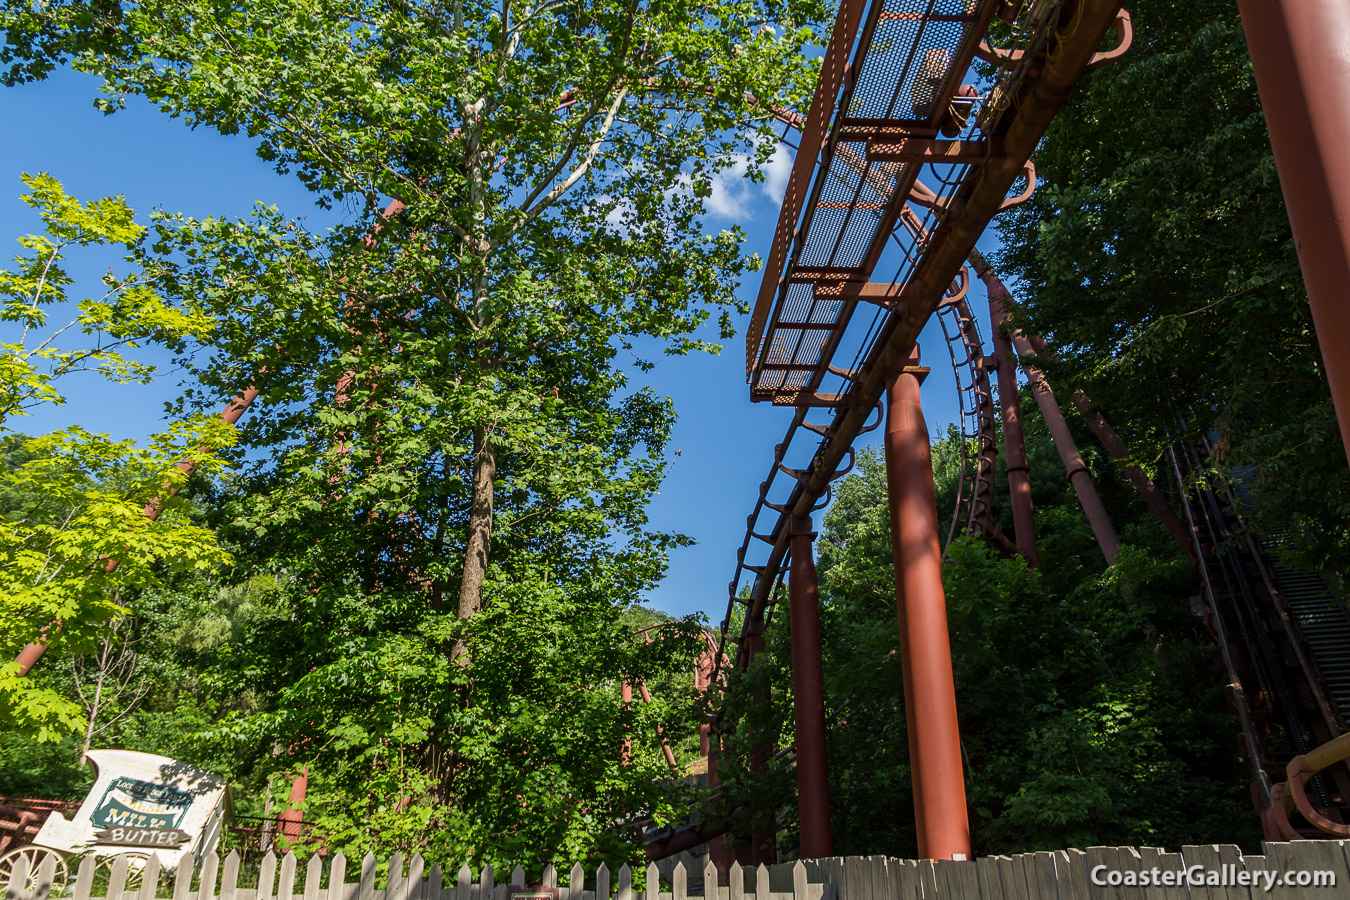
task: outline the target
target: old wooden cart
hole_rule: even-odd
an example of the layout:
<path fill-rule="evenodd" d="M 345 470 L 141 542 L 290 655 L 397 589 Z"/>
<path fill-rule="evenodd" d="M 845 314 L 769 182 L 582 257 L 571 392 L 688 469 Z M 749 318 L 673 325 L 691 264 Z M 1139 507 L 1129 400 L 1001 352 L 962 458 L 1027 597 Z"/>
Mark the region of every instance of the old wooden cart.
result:
<path fill-rule="evenodd" d="M 55 858 L 55 884 L 68 880 L 69 858 L 89 854 L 102 859 L 128 853 L 143 861 L 156 854 L 163 868 L 173 869 L 185 861 L 191 866 L 215 849 L 233 809 L 228 785 L 207 772 L 166 757 L 125 750 L 92 750 L 87 757 L 96 770 L 96 783 L 69 820 L 56 810 L 49 814 L 30 842 L 0 854 L 0 884 L 5 884 L 20 858 L 27 858 L 34 877 L 47 857 Z"/>

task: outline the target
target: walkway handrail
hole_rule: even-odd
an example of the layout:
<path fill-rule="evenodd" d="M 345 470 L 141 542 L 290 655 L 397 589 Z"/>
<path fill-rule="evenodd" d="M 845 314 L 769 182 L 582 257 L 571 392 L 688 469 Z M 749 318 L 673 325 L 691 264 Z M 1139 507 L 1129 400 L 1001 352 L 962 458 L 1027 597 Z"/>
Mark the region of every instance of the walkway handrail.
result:
<path fill-rule="evenodd" d="M 1347 732 L 1291 760 L 1286 769 L 1288 781 L 1275 785 L 1272 790 L 1273 808 L 1262 815 L 1269 815 L 1281 834 L 1291 839 L 1300 839 L 1305 836 L 1294 829 L 1288 818 L 1291 809 L 1296 808 L 1306 821 L 1324 833 L 1340 837 L 1350 837 L 1350 826 L 1335 822 L 1316 811 L 1306 794 L 1306 786 L 1314 776 L 1326 769 L 1350 759 L 1350 732 Z"/>

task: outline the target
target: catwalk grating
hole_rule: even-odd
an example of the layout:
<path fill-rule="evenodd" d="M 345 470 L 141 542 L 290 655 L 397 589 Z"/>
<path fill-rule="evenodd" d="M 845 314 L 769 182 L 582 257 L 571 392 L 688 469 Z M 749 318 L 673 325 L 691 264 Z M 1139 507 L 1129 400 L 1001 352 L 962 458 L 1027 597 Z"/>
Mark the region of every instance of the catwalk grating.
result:
<path fill-rule="evenodd" d="M 1036 185 L 1030 155 L 1081 73 L 1128 46 L 1130 31 L 1117 27 L 1122 42 L 1110 54 L 1100 50 L 1110 26 L 1123 20 L 1119 0 L 841 0 L 808 113 L 777 116 L 801 133 L 747 332 L 747 373 L 752 399 L 795 408 L 749 516 L 731 580 L 711 684 L 719 684 L 724 671 L 721 653 L 736 649 L 726 665 L 741 669 L 750 659 L 746 641 L 754 622 L 763 623 L 781 595 L 792 521 L 808 519 L 830 501 L 830 484 L 853 468 L 855 440 L 882 425 L 880 402 L 890 381 L 911 367 L 918 334 L 944 303 L 960 303 L 971 281 L 965 260 L 995 214 L 1028 198 Z M 997 68 L 984 93 L 966 83 L 976 51 Z M 996 13 L 1012 26 L 991 37 L 988 26 Z"/>
<path fill-rule="evenodd" d="M 797 396 L 783 390 L 790 380 L 806 392 L 816 391 L 827 374 L 858 299 L 848 296 L 848 288 L 869 283 L 890 241 L 898 264 L 885 278 L 898 297 L 937 245 L 927 236 L 941 230 L 941 202 L 920 209 L 905 206 L 918 180 L 940 201 L 950 199 L 962 185 L 978 177 L 977 166 L 968 161 L 953 165 L 877 158 L 878 146 L 912 148 L 911 139 L 931 145 L 954 114 L 950 99 L 959 88 L 998 0 L 882 0 L 865 9 L 855 3 L 857 37 L 832 40 L 822 72 L 840 72 L 832 81 L 823 75 L 811 117 L 820 116 L 821 150 L 808 187 L 795 166 L 770 253 L 766 275 L 747 336 L 747 370 L 753 399 L 792 403 Z M 841 296 L 833 303 L 810 306 L 810 297 Z M 784 366 L 805 374 L 801 379 L 784 379 Z M 857 77 L 844 77 L 842 61 L 851 59 L 847 69 Z"/>

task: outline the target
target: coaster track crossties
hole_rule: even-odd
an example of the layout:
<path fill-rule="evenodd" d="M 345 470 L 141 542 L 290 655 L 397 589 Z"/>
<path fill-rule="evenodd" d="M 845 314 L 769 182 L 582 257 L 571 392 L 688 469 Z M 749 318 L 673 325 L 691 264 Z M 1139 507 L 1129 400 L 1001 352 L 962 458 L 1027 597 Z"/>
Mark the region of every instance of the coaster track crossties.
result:
<path fill-rule="evenodd" d="M 773 604 L 787 567 L 789 522 L 825 506 L 831 482 L 851 469 L 854 439 L 881 424 L 877 407 L 887 385 L 910 364 L 918 334 L 941 305 L 964 305 L 966 257 L 996 213 L 1029 197 L 1036 182 L 1029 156 L 1081 73 L 1118 57 L 1130 40 L 1129 19 L 1115 0 L 843 0 L 824 58 L 815 96 L 801 130 L 800 148 L 794 164 L 747 336 L 747 377 L 753 399 L 796 408 L 751 514 L 731 582 L 712 685 L 722 683 L 721 659 L 738 668 L 748 664 L 747 631 Z M 797 469 L 784 464 L 793 440 L 802 428 L 818 436 L 809 464 Z M 997 75 L 983 97 L 963 82 L 975 57 L 992 64 Z M 986 500 L 978 464 L 966 527 L 977 527 L 978 505 Z M 1008 23 L 1012 45 L 996 48 L 989 29 L 996 18 Z M 960 320 L 972 318 L 956 308 L 950 339 L 972 344 Z M 735 604 L 747 606 L 739 635 L 729 633 Z M 1119 47 L 1097 52 L 1113 24 L 1120 37 Z M 872 314 L 865 328 L 849 328 L 860 306 Z M 827 422 L 807 418 L 816 409 L 830 410 Z M 851 365 L 837 365 L 849 353 Z"/>

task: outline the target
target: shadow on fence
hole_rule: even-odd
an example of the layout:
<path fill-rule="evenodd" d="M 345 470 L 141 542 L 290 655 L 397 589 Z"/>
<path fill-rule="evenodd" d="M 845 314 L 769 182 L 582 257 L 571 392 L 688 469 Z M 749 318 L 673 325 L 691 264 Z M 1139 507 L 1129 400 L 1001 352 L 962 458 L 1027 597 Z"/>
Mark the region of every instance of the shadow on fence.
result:
<path fill-rule="evenodd" d="M 1173 854 L 1157 848 L 1107 847 L 986 857 L 971 861 L 918 861 L 879 857 L 826 858 L 804 862 L 808 880 L 833 884 L 839 900 L 1193 900 L 1259 900 L 1329 900 L 1350 896 L 1350 842 L 1331 840 L 1266 843 L 1264 855 L 1244 855 L 1235 845 L 1193 845 Z M 788 866 L 773 866 L 770 871 L 772 885 L 788 876 Z"/>
<path fill-rule="evenodd" d="M 422 855 L 414 855 L 405 867 L 402 854 L 393 854 L 386 867 L 379 867 L 372 852 L 363 857 L 355 881 L 348 881 L 348 860 L 339 852 L 325 865 L 325 858 L 314 854 L 304 863 L 292 852 L 279 859 L 272 853 L 265 854 L 255 879 L 247 877 L 241 885 L 241 855 L 235 850 L 222 861 L 215 853 L 207 855 L 198 866 L 181 866 L 176 873 L 163 870 L 158 857 L 119 856 L 112 860 L 87 856 L 81 860 L 73 884 L 58 883 L 56 858 L 48 855 L 33 873 L 26 859 L 19 861 L 6 888 L 5 900 L 49 900 L 63 896 L 78 900 L 155 900 L 158 896 L 180 900 L 510 900 L 520 894 L 532 900 L 836 900 L 832 886 L 808 883 L 806 866 L 799 863 L 786 875 L 785 890 L 771 891 L 769 869 L 745 870 L 734 864 L 726 886 L 718 886 L 716 870 L 709 862 L 698 875 L 702 893 L 689 892 L 690 874 L 681 862 L 671 870 L 665 891 L 658 866 L 649 864 L 643 873 L 645 890 L 635 890 L 631 868 L 624 864 L 613 877 L 604 863 L 589 878 L 580 863 L 571 867 L 562 886 L 554 866 L 546 867 L 537 883 L 527 883 L 525 870 L 516 866 L 505 883 L 496 883 L 493 867 L 485 866 L 476 877 L 467 865 L 450 874 L 434 864 L 427 871 Z"/>
<path fill-rule="evenodd" d="M 48 856 L 34 873 L 21 861 L 6 888 L 5 900 L 152 900 L 171 897 L 175 900 L 1191 900 L 1256 900 L 1316 900 L 1350 896 L 1350 843 L 1328 840 L 1265 844 L 1265 854 L 1245 856 L 1233 845 L 1187 845 L 1177 854 L 1153 848 L 1107 847 L 987 857 L 972 861 L 918 861 L 879 857 L 830 858 L 747 869 L 734 864 L 724 885 L 710 863 L 689 867 L 682 861 L 645 867 L 640 890 L 627 864 L 613 874 L 603 864 L 589 876 L 579 863 L 562 875 L 550 865 L 534 883 L 519 866 L 500 885 L 491 866 L 476 874 L 466 866 L 453 873 L 425 864 L 420 853 L 407 862 L 397 853 L 382 868 L 369 853 L 352 873 L 342 853 L 329 858 L 264 855 L 256 874 L 241 878 L 241 856 L 233 851 L 223 860 L 211 853 L 197 866 L 162 872 L 158 859 L 84 857 L 72 884 L 55 884 L 56 858 Z"/>

